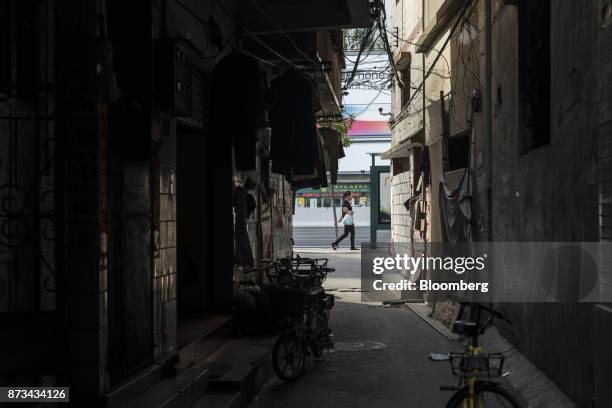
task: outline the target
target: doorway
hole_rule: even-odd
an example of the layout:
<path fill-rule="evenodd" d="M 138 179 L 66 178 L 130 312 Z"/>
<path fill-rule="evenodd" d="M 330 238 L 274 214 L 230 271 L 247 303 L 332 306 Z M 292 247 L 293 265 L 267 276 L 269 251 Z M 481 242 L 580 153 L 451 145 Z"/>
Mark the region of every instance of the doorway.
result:
<path fill-rule="evenodd" d="M 217 322 L 219 315 L 230 311 L 233 292 L 232 270 L 233 260 L 233 227 L 231 155 L 229 160 L 224 160 L 219 140 L 211 141 L 211 135 L 203 129 L 193 127 L 179 121 L 177 125 L 177 208 L 177 281 L 178 345 L 179 349 L 206 333 L 213 321 Z"/>

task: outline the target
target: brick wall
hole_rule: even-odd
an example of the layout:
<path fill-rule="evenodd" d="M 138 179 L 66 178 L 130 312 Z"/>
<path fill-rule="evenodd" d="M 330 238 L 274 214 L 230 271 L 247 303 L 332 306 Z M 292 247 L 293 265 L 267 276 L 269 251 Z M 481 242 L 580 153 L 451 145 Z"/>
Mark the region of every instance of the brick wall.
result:
<path fill-rule="evenodd" d="M 172 127 L 171 133 L 161 134 L 162 144 L 160 162 L 153 164 L 154 183 L 159 183 L 158 198 L 153 196 L 153 207 L 158 206 L 158 210 L 154 208 L 153 213 L 155 218 L 154 223 L 158 225 L 158 229 L 154 231 L 153 278 L 154 346 L 154 357 L 158 358 L 165 354 L 175 352 L 177 348 L 177 227 L 177 211 L 176 204 L 177 195 L 176 164 L 176 134 Z"/>
<path fill-rule="evenodd" d="M 393 242 L 410 242 L 411 226 L 412 221 L 409 213 L 404 205 L 405 201 L 412 197 L 413 190 L 412 181 L 412 171 L 405 171 L 401 173 L 393 175 L 391 191 L 392 197 L 392 206 L 391 213 L 392 227 L 391 236 Z"/>

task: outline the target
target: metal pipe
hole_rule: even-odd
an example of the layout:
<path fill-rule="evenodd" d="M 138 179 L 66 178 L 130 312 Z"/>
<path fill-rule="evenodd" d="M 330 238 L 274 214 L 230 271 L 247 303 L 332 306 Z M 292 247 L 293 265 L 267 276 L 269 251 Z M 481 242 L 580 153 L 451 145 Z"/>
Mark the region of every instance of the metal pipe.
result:
<path fill-rule="evenodd" d="M 485 125 L 485 141 L 487 153 L 487 229 L 488 242 L 492 242 L 492 162 L 493 158 L 492 139 L 492 33 L 491 27 L 492 7 L 491 0 L 485 0 L 485 87 L 484 91 L 485 103 L 484 107 Z"/>

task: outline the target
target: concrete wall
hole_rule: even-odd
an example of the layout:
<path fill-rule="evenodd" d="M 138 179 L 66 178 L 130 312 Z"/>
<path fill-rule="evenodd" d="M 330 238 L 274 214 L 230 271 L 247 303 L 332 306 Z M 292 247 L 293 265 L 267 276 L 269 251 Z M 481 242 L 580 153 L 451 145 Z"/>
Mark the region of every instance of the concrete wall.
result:
<path fill-rule="evenodd" d="M 508 2 L 493 0 L 492 33 L 492 96 L 492 157 L 488 156 L 483 109 L 472 117 L 473 135 L 472 169 L 474 194 L 472 202 L 474 241 L 594 241 L 611 239 L 610 191 L 611 126 L 611 18 L 610 0 L 587 2 L 551 1 L 551 143 L 521 155 L 519 134 L 518 43 L 518 8 Z M 596 314 L 591 304 L 511 304 L 502 305 L 511 315 L 518 340 L 517 347 L 566 392 L 580 406 L 592 406 L 592 397 L 599 397 L 596 407 L 609 406 L 603 384 L 612 382 L 599 361 L 609 361 L 609 353 L 593 327 L 605 327 L 610 308 L 598 308 Z M 430 152 L 432 178 L 429 239 L 440 240 L 437 188 L 443 169 L 442 165 L 440 91 L 444 92 L 451 136 L 469 127 L 470 93 L 476 87 L 484 96 L 485 66 L 485 1 L 474 1 L 469 9 L 470 23 L 478 34 L 466 44 L 458 34 L 453 38 L 438 60 L 426 82 L 425 119 L 410 122 L 424 124 L 426 142 Z M 402 173 L 394 177 L 394 208 L 393 233 L 399 237 L 405 227 L 405 215 L 400 207 L 406 175 Z M 409 136 L 410 127 L 400 122 L 393 128 L 393 144 Z M 425 69 L 429 69 L 445 39 L 444 34 L 426 55 Z M 442 1 L 428 0 L 425 4 L 426 23 L 431 21 Z M 601 253 L 602 265 L 606 268 L 612 255 Z M 528 271 L 516 271 L 525 274 L 523 281 L 526 289 L 530 284 Z M 394 112 L 399 113 L 397 93 L 394 98 Z M 489 164 L 492 169 L 492 181 L 487 178 Z M 421 56 L 417 54 L 412 56 L 413 62 Z M 404 14 L 403 21 L 411 21 Z"/>
<path fill-rule="evenodd" d="M 612 179 L 610 175 L 612 171 L 612 0 L 600 0 L 596 12 L 599 16 L 598 26 L 597 63 L 596 73 L 597 77 L 597 89 L 593 108 L 597 113 L 596 121 L 598 141 L 598 157 L 599 235 L 600 240 L 608 242 L 612 240 Z M 594 394 L 596 407 L 612 406 L 612 391 L 609 368 L 612 364 L 612 355 L 609 351 L 609 345 L 612 341 L 612 305 L 594 305 L 594 319 L 595 344 L 592 355 L 594 363 Z M 610 271 L 612 267 L 612 253 L 608 251 L 602 251 L 599 261 L 601 270 Z M 601 355 L 601 350 L 606 350 L 605 354 Z"/>
<path fill-rule="evenodd" d="M 493 170 L 492 233 L 494 241 L 595 241 L 599 239 L 597 226 L 596 143 L 592 104 L 597 86 L 595 71 L 596 33 L 598 9 L 595 2 L 571 2 L 551 1 L 551 90 L 551 140 L 549 144 L 521 155 L 519 143 L 518 114 L 519 97 L 518 90 L 517 8 L 496 2 L 494 13 L 493 38 L 493 90 L 498 89 L 501 96 L 494 105 L 493 128 Z M 505 306 L 515 324 L 519 349 L 581 406 L 590 406 L 592 397 L 594 336 L 592 304 L 509 304 Z M 530 285 L 530 278 L 525 270 L 525 289 Z M 598 349 L 596 353 L 609 353 L 609 349 Z"/>
<path fill-rule="evenodd" d="M 418 38 L 423 32 L 422 25 L 422 1 L 401 0 L 397 2 L 387 2 L 387 14 L 391 16 L 392 27 L 399 27 L 399 37 L 397 47 L 393 47 L 394 53 L 402 52 L 411 54 L 410 69 L 410 82 L 405 85 L 415 87 L 422 83 L 423 73 L 423 60 L 422 55 L 415 54 L 415 45 Z M 399 120 L 392 126 L 392 145 L 395 145 L 416 133 L 423 125 L 422 102 L 422 94 L 418 94 L 410 105 L 410 111 L 403 120 Z M 401 91 L 398 81 L 394 80 L 391 97 L 393 118 L 398 118 L 401 110 Z M 416 89 L 410 89 L 411 95 L 417 93 Z"/>
<path fill-rule="evenodd" d="M 411 54 L 410 67 L 410 78 L 405 85 L 411 87 L 410 93 L 415 97 L 406 110 L 402 114 L 402 91 L 396 79 L 393 83 L 391 99 L 392 103 L 391 110 L 396 121 L 392 127 L 392 147 L 414 135 L 424 126 L 423 101 L 422 93 L 412 88 L 422 83 L 424 70 L 424 56 L 415 53 L 417 39 L 423 32 L 422 1 L 399 0 L 398 2 L 387 2 L 387 14 L 391 16 L 392 27 L 398 27 L 398 33 L 400 37 L 394 50 L 397 55 L 402 52 Z M 412 220 L 408 211 L 402 203 L 411 198 L 414 188 L 412 184 L 414 161 L 421 157 L 413 157 L 413 152 L 407 152 L 404 157 L 408 159 L 410 163 L 409 170 L 393 175 L 391 189 L 392 203 L 391 214 L 392 218 L 391 239 L 395 242 L 410 242 Z M 399 119 L 401 114 L 404 119 Z"/>

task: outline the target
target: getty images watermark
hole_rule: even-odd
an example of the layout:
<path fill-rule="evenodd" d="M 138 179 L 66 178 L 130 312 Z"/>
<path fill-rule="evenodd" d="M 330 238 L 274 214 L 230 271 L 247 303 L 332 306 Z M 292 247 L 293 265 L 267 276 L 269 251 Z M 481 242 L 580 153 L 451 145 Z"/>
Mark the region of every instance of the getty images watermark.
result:
<path fill-rule="evenodd" d="M 612 243 L 605 242 L 549 243 L 544 242 L 444 243 L 423 243 L 392 243 L 362 244 L 361 271 L 362 301 L 422 301 L 424 297 L 431 299 L 443 299 L 452 295 L 468 297 L 476 301 L 517 302 L 612 302 Z"/>
<path fill-rule="evenodd" d="M 386 271 L 399 271 L 413 276 L 424 270 L 433 271 L 452 272 L 459 276 L 468 272 L 481 271 L 485 269 L 486 254 L 476 257 L 427 256 L 424 254 L 413 256 L 405 254 L 395 254 L 395 257 L 374 257 L 372 271 L 376 275 L 381 275 Z M 430 279 L 420 279 L 416 281 L 401 279 L 397 282 L 386 282 L 382 279 L 375 279 L 372 284 L 373 289 L 379 291 L 392 290 L 413 291 L 417 290 L 426 291 L 478 291 L 484 293 L 488 292 L 489 282 L 468 282 L 461 279 L 456 282 L 436 282 Z"/>

